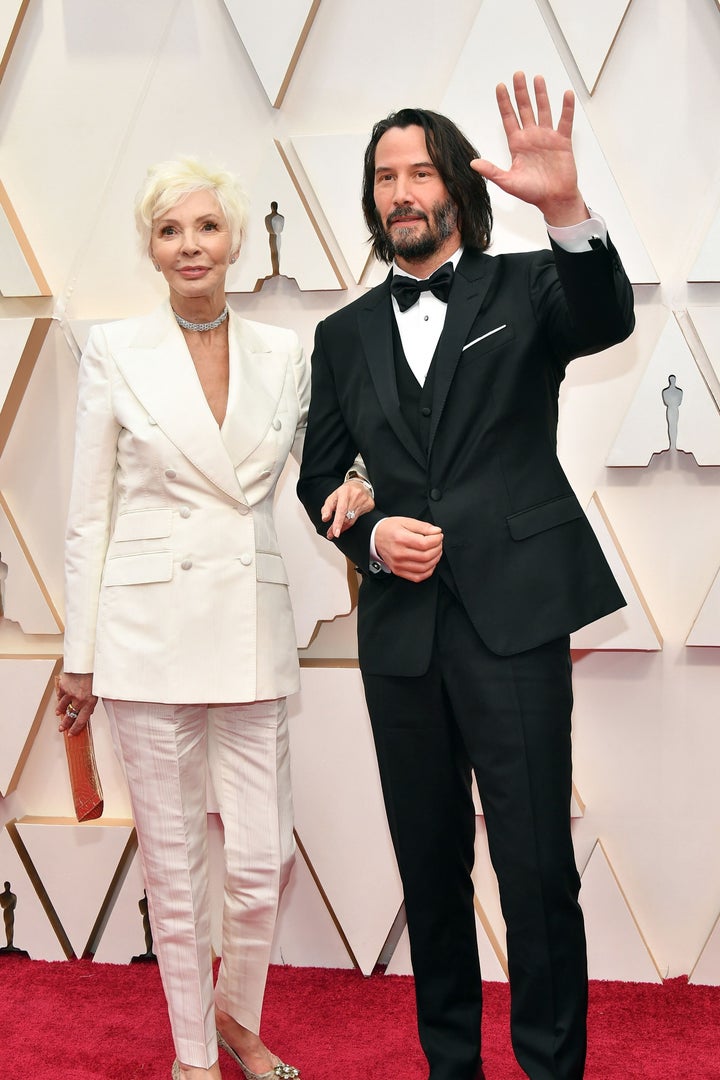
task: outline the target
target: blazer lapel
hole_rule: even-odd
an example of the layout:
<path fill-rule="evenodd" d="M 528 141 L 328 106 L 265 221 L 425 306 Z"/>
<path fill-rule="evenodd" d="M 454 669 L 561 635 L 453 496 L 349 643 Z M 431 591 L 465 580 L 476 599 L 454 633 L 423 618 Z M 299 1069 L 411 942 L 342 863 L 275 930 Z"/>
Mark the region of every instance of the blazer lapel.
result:
<path fill-rule="evenodd" d="M 359 332 L 366 358 L 381 407 L 390 425 L 400 441 L 422 467 L 426 467 L 426 458 L 401 412 L 395 372 L 392 322 L 393 316 L 388 278 L 368 295 L 366 306 L 359 311 L 358 318 Z"/>
<path fill-rule="evenodd" d="M 115 357 L 117 367 L 132 391 L 159 427 L 178 449 L 209 481 L 235 499 L 242 498 L 242 492 L 219 428 L 208 405 L 183 336 L 167 303 L 141 321 L 134 340 L 129 346 L 117 350 Z"/>
<path fill-rule="evenodd" d="M 430 451 L 444 409 L 451 384 L 469 332 L 485 299 L 493 277 L 494 264 L 491 257 L 466 250 L 461 258 L 457 268 L 449 299 L 444 328 L 438 343 L 435 365 L 432 418 L 429 440 Z"/>
<path fill-rule="evenodd" d="M 275 354 L 252 326 L 231 312 L 230 317 L 229 342 L 230 381 L 227 414 L 221 430 L 223 442 L 235 468 L 243 462 L 263 439 L 275 415 L 287 373 L 287 358 L 285 354 Z"/>

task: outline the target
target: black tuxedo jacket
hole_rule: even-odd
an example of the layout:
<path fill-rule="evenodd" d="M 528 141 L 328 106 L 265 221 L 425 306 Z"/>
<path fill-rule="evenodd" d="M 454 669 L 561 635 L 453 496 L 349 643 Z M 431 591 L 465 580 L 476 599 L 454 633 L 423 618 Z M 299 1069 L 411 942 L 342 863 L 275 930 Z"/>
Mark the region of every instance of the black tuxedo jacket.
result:
<path fill-rule="evenodd" d="M 628 337 L 634 326 L 632 290 L 613 245 L 594 241 L 592 251 L 574 255 L 558 249 L 493 257 L 466 249 L 458 265 L 436 354 L 428 449 L 422 450 L 402 415 L 395 374 L 389 280 L 323 321 L 317 328 L 312 365 L 312 396 L 298 493 L 319 533 L 328 531 L 319 514 L 325 498 L 340 483 L 358 452 L 362 454 L 375 489 L 376 509 L 358 520 L 336 543 L 363 573 L 358 606 L 359 659 L 364 672 L 382 675 L 419 675 L 426 670 L 432 646 L 439 572 L 417 584 L 369 567 L 369 539 L 374 524 L 385 515 L 401 515 L 433 522 L 444 530 L 444 558 L 457 592 L 483 642 L 498 655 L 512 655 L 566 634 L 622 606 L 625 602 L 555 452 L 559 389 L 568 362 L 577 356 L 597 352 Z"/>

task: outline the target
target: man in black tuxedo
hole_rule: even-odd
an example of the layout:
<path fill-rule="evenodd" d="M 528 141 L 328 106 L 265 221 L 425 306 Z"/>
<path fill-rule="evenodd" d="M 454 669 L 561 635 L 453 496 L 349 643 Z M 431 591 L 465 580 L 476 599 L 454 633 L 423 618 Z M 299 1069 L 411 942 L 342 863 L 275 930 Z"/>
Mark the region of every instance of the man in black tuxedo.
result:
<path fill-rule="evenodd" d="M 565 93 L 559 125 L 554 129 L 545 83 L 536 78 L 534 107 L 523 74 L 514 76 L 515 107 L 504 84 L 498 87 L 498 101 L 513 163 L 506 172 L 481 158 L 449 119 L 425 110 L 405 109 L 376 124 L 365 158 L 364 211 L 377 256 L 394 265 L 387 281 L 318 325 L 313 358 L 311 406 L 298 492 L 317 529 L 332 538 L 363 574 L 358 606 L 359 655 L 389 822 L 404 889 L 422 1045 L 434 1080 L 475 1080 L 483 1075 L 480 1052 L 481 987 L 473 901 L 474 812 L 470 773 L 476 774 L 507 930 L 513 1044 L 518 1061 L 531 1080 L 579 1080 L 584 1073 L 588 970 L 578 882 L 570 831 L 572 690 L 569 633 L 625 603 L 600 548 L 556 456 L 558 391 L 569 361 L 626 339 L 634 326 L 632 290 L 602 220 L 590 214 L 579 191 L 572 147 L 573 94 Z M 550 233 L 551 250 L 488 257 L 492 217 L 485 179 L 542 211 Z M 346 508 L 328 498 L 360 452 L 374 486 L 376 507 L 346 532 L 340 531 Z"/>

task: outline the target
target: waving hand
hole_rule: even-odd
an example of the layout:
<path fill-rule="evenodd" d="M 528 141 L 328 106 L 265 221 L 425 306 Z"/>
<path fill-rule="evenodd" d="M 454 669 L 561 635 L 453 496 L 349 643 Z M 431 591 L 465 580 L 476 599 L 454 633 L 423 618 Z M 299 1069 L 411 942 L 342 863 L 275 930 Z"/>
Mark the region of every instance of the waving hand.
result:
<path fill-rule="evenodd" d="M 569 90 L 564 93 L 561 113 L 557 128 L 553 127 L 551 109 L 544 77 L 536 76 L 534 80 L 535 109 L 532 102 L 524 73 L 518 71 L 513 77 L 515 108 L 505 83 L 497 85 L 496 96 L 511 157 L 510 169 L 504 170 L 482 158 L 473 160 L 470 165 L 473 169 L 511 195 L 539 208 L 550 225 L 559 226 L 576 224 L 590 216 L 578 188 L 576 165 L 571 142 L 574 111 L 574 93 Z"/>

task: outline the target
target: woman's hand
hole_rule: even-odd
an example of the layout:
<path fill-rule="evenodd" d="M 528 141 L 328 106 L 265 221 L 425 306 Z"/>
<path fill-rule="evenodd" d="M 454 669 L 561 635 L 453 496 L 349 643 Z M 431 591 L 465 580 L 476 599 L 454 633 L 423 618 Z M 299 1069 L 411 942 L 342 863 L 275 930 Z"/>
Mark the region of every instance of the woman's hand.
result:
<path fill-rule="evenodd" d="M 57 704 L 56 715 L 61 718 L 58 730 L 62 732 L 67 731 L 69 735 L 78 735 L 87 724 L 93 712 L 98 699 L 92 692 L 92 673 L 82 674 L 63 672 L 55 680 Z"/>
<path fill-rule="evenodd" d="M 332 522 L 326 534 L 329 539 L 336 539 L 344 531 L 353 525 L 356 518 L 374 509 L 375 503 L 374 499 L 370 493 L 369 484 L 358 478 L 354 478 L 343 483 L 328 496 L 321 510 L 322 521 L 329 521 L 332 517 Z"/>

